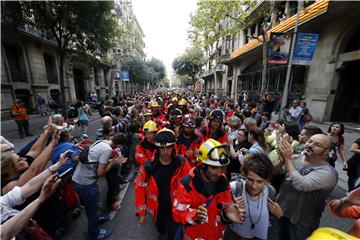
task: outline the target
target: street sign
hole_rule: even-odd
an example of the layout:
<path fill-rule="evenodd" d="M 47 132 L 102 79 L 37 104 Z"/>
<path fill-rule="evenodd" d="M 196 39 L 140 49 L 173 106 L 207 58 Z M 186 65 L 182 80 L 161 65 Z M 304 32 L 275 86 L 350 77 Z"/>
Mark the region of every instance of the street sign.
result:
<path fill-rule="evenodd" d="M 313 56 L 316 49 L 317 43 L 318 37 L 319 39 L 319 34 L 305 33 L 298 33 L 298 35 L 294 51 L 293 61 L 292 62 L 293 64 L 302 65 L 310 65 L 312 61 Z"/>
<path fill-rule="evenodd" d="M 121 71 L 121 77 L 122 81 L 129 81 L 130 80 L 129 77 L 129 72 L 125 70 L 123 71 Z"/>
<path fill-rule="evenodd" d="M 270 40 L 268 41 L 267 50 L 267 62 L 270 64 L 287 64 L 289 60 L 289 53 L 291 41 L 291 34 L 289 33 L 283 33 L 271 32 L 270 35 Z"/>

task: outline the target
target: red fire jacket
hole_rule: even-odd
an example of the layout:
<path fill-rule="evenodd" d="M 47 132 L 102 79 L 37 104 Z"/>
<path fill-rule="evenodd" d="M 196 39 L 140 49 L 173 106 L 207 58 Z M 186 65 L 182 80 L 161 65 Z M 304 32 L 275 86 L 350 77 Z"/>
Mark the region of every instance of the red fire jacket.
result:
<path fill-rule="evenodd" d="M 223 233 L 225 226 L 221 219 L 221 214 L 223 206 L 230 204 L 232 200 L 229 183 L 223 174 L 216 183 L 215 191 L 212 195 L 208 196 L 203 186 L 205 183 L 200 174 L 200 166 L 192 169 L 188 175 L 181 179 L 181 183 L 178 188 L 177 194 L 175 198 L 172 211 L 173 211 L 173 217 L 175 221 L 184 225 L 184 239 L 196 239 L 217 240 L 222 239 Z M 208 218 L 207 222 L 203 223 L 198 223 L 196 217 L 197 210 L 200 205 L 204 205 L 207 208 Z"/>
<path fill-rule="evenodd" d="M 217 131 L 211 131 L 211 129 L 210 127 L 208 122 L 205 127 L 202 128 L 196 133 L 202 137 L 203 141 L 205 141 L 211 138 L 223 144 L 226 144 L 227 140 L 227 135 L 225 131 L 221 128 L 216 130 Z"/>
<path fill-rule="evenodd" d="M 146 162 L 145 161 L 152 158 L 153 157 L 156 150 L 156 147 L 152 144 L 148 142 L 144 139 L 143 141 L 136 146 L 135 159 L 138 164 L 142 164 Z"/>
<path fill-rule="evenodd" d="M 158 187 L 155 179 L 151 173 L 155 162 L 160 160 L 155 160 L 155 156 L 154 158 L 145 162 L 145 164 L 140 166 L 139 172 L 134 184 L 135 188 L 135 199 L 136 215 L 144 216 L 147 210 L 155 221 L 157 217 L 157 212 L 159 205 Z M 180 156 L 173 157 L 173 161 L 178 161 L 178 165 L 177 169 L 171 179 L 170 186 L 171 199 L 171 203 L 173 204 L 173 200 L 176 194 L 180 180 L 184 176 L 190 171 L 190 166 L 184 158 Z"/>
<path fill-rule="evenodd" d="M 196 154 L 199 148 L 202 143 L 202 139 L 199 135 L 195 134 L 193 134 L 191 138 L 192 142 L 189 148 L 186 147 L 185 142 L 186 138 L 181 134 L 180 135 L 178 138 L 178 140 L 175 146 L 176 150 L 176 152 L 180 155 L 184 156 L 189 163 L 191 167 L 195 167 L 197 165 L 196 158 Z M 187 156 L 185 155 L 188 150 L 192 151 L 194 153 L 190 156 Z"/>

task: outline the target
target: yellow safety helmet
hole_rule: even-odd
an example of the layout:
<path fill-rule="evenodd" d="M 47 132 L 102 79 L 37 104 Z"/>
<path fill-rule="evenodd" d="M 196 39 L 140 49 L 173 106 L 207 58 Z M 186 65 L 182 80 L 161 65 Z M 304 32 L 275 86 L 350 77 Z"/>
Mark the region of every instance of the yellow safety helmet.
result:
<path fill-rule="evenodd" d="M 148 121 L 144 124 L 143 129 L 144 131 L 157 132 L 158 128 L 157 127 L 157 123 L 153 121 L 150 120 Z"/>
<path fill-rule="evenodd" d="M 227 147 L 219 142 L 213 139 L 209 139 L 203 143 L 199 148 L 198 152 L 197 153 L 196 160 L 201 163 L 213 166 L 219 166 L 219 167 L 228 165 L 230 161 L 229 156 L 227 152 Z"/>
<path fill-rule="evenodd" d="M 182 99 L 179 100 L 178 104 L 179 106 L 183 106 L 187 105 L 187 101 L 186 100 L 182 98 Z"/>
<path fill-rule="evenodd" d="M 156 101 L 151 101 L 150 104 L 151 109 L 152 108 L 159 107 L 158 102 Z"/>
<path fill-rule="evenodd" d="M 319 228 L 312 233 L 312 235 L 306 240 L 323 240 L 321 239 L 328 240 L 355 240 L 359 238 L 350 235 L 339 230 L 333 228 L 325 227 L 321 227 L 323 228 Z"/>
<path fill-rule="evenodd" d="M 154 145 L 158 147 L 165 147 L 169 146 L 174 145 L 176 141 L 176 137 L 173 131 L 165 127 L 157 133 L 155 137 L 155 141 Z"/>
<path fill-rule="evenodd" d="M 176 102 L 174 101 L 178 102 L 178 101 L 177 97 L 173 97 L 171 100 L 171 102 Z"/>

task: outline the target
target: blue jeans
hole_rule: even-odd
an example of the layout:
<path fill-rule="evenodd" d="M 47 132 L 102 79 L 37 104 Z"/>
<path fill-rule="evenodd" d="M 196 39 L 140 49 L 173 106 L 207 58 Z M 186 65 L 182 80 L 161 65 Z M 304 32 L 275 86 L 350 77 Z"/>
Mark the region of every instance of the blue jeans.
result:
<path fill-rule="evenodd" d="M 73 185 L 76 191 L 79 195 L 85 206 L 86 213 L 88 221 L 88 227 L 89 239 L 92 240 L 96 240 L 98 236 L 99 232 L 98 220 L 99 200 L 99 194 L 97 182 L 89 185 L 81 185 L 74 182 L 73 181 Z"/>

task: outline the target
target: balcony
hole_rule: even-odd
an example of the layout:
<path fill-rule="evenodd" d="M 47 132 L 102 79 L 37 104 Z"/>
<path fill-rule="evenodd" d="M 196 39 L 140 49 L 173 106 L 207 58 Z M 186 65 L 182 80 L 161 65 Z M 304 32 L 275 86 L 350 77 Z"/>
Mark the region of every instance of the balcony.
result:
<path fill-rule="evenodd" d="M 27 33 L 42 39 L 52 42 L 52 43 L 57 44 L 57 42 L 55 38 L 50 39 L 45 36 L 47 35 L 43 32 L 30 25 L 26 24 L 24 26 L 20 28 L 20 30 Z"/>
<path fill-rule="evenodd" d="M 209 77 L 210 76 L 214 74 L 214 67 L 213 67 L 210 69 L 205 71 L 201 76 L 203 78 Z M 224 72 L 225 70 L 225 65 L 220 63 L 219 63 L 216 68 L 216 72 Z"/>

